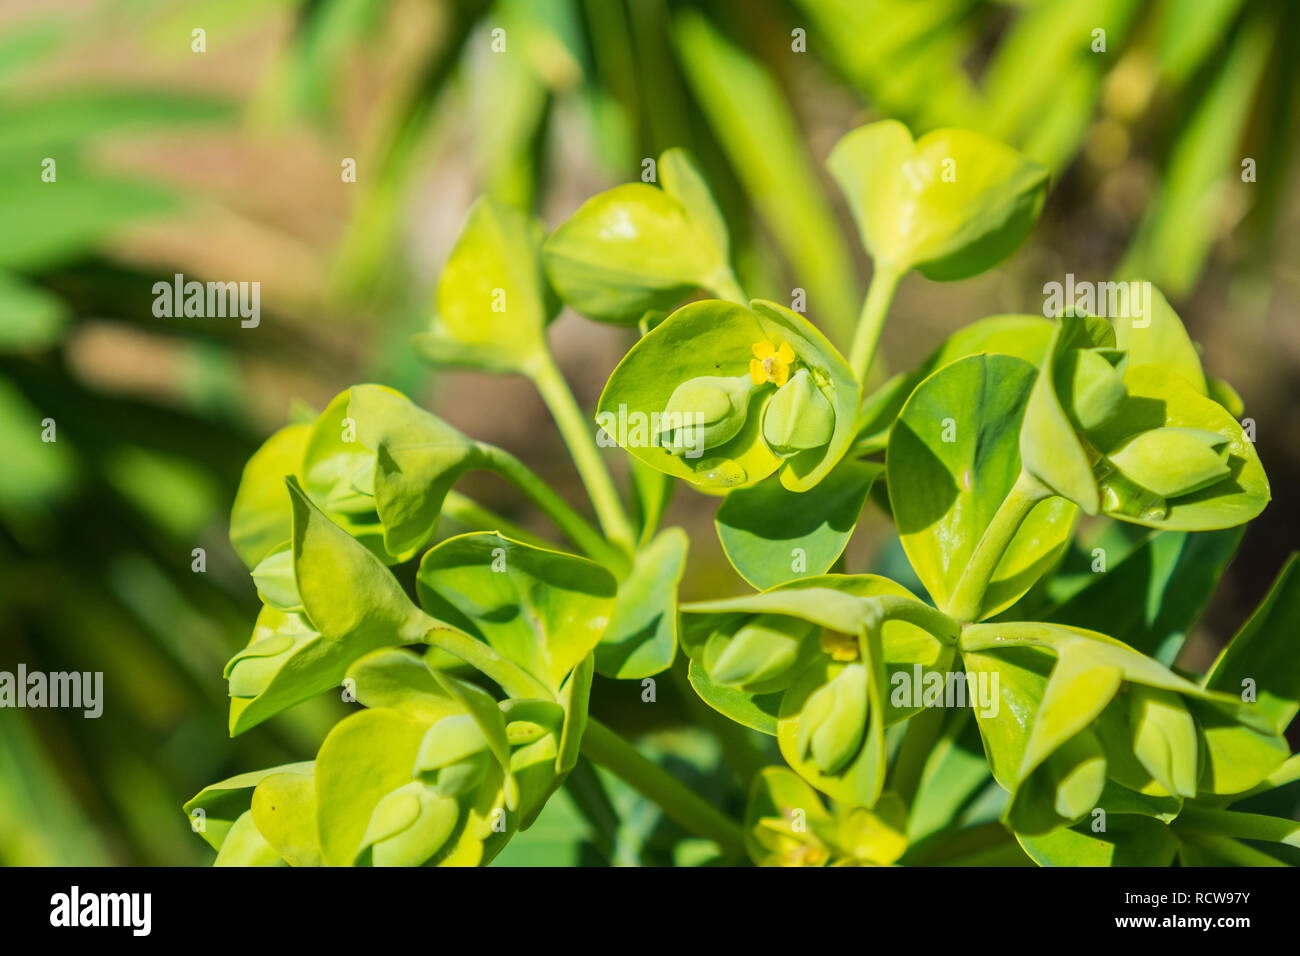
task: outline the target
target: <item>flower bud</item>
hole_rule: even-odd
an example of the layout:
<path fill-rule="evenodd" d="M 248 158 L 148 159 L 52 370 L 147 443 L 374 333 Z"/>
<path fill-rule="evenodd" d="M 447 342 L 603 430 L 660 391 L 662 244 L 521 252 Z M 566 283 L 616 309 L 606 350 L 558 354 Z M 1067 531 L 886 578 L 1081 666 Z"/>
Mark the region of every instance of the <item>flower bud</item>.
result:
<path fill-rule="evenodd" d="M 454 830 L 459 817 L 459 807 L 456 800 L 439 794 L 419 781 L 414 781 L 387 794 L 374 808 L 358 856 L 359 860 L 368 851 L 373 866 L 412 867 L 425 863 L 441 849 Z"/>
<path fill-rule="evenodd" d="M 1179 427 L 1162 427 L 1140 433 L 1108 456 L 1109 462 L 1125 476 L 1140 486 L 1166 499 L 1187 494 L 1213 484 L 1230 474 L 1227 462 L 1227 438 L 1218 433 L 1200 429 Z"/>
<path fill-rule="evenodd" d="M 808 698 L 799 717 L 797 740 L 797 752 L 805 759 L 811 754 L 812 760 L 823 773 L 834 774 L 843 769 L 861 748 L 866 728 L 868 672 L 864 664 L 848 664 L 838 675 Z"/>
<path fill-rule="evenodd" d="M 1068 350 L 1057 364 L 1054 380 L 1058 397 L 1071 422 L 1082 432 L 1096 429 L 1114 417 L 1127 396 L 1127 390 L 1123 381 L 1123 373 L 1127 360 L 1127 354 L 1121 350 L 1105 348 L 1079 349 Z"/>
<path fill-rule="evenodd" d="M 790 619 L 769 615 L 763 615 L 741 628 L 730 638 L 720 634 L 711 636 L 704 649 L 703 665 L 712 682 L 719 685 L 740 687 L 776 679 L 789 672 L 798 658 L 803 632 L 790 633 Z"/>
<path fill-rule="evenodd" d="M 831 440 L 835 424 L 835 414 L 830 403 L 817 387 L 807 368 L 798 370 L 768 401 L 763 414 L 763 438 L 772 449 L 781 454 L 790 454 L 821 447 Z"/>
<path fill-rule="evenodd" d="M 747 377 L 701 376 L 682 383 L 672 393 L 665 408 L 660 433 L 660 443 L 675 455 L 683 455 L 689 451 L 700 452 L 726 443 L 740 432 L 746 421 L 750 391 L 754 387 Z"/>

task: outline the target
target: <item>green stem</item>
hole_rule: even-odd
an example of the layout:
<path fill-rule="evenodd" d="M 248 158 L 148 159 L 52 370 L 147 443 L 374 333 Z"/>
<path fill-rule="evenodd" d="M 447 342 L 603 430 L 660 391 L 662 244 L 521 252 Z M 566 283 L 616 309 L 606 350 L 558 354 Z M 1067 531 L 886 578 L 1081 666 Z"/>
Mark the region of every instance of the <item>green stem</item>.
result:
<path fill-rule="evenodd" d="M 681 783 L 662 768 L 645 757 L 629 743 L 592 717 L 582 738 L 582 750 L 585 755 L 617 776 L 660 807 L 666 816 L 697 836 L 717 842 L 725 852 L 735 856 L 744 856 L 743 834 L 739 825 Z"/>
<path fill-rule="evenodd" d="M 978 619 L 985 595 L 995 570 L 1018 530 L 1034 506 L 1050 494 L 1038 481 L 1022 471 L 985 530 L 955 588 L 946 608 L 948 615 L 962 622 L 972 622 Z"/>
<path fill-rule="evenodd" d="M 874 616 L 873 626 L 896 620 L 912 624 L 924 630 L 945 643 L 955 644 L 961 633 L 961 626 L 958 621 L 941 611 L 916 599 L 897 595 L 880 595 L 865 599 L 869 609 Z"/>
<path fill-rule="evenodd" d="M 482 446 L 488 468 L 514 484 L 528 499 L 540 509 L 583 551 L 598 562 L 611 566 L 612 571 L 626 570 L 628 563 L 627 555 L 604 539 L 599 532 L 522 462 L 509 453 L 492 446 Z"/>
<path fill-rule="evenodd" d="M 531 371 L 531 377 L 550 410 L 574 460 L 603 529 L 610 539 L 632 550 L 635 532 L 619 498 L 609 472 L 600 456 L 590 425 L 579 408 L 572 393 L 550 354 L 546 353 L 544 357 Z"/>
<path fill-rule="evenodd" d="M 494 531 L 531 546 L 543 548 L 554 548 L 553 543 L 529 531 L 521 526 L 482 506 L 467 496 L 453 490 L 449 492 L 443 502 L 442 513 L 456 523 L 472 531 Z"/>
<path fill-rule="evenodd" d="M 865 387 L 866 379 L 876 352 L 890 304 L 903 273 L 878 265 L 873 275 L 858 321 L 850 352 L 850 366 L 856 378 Z"/>

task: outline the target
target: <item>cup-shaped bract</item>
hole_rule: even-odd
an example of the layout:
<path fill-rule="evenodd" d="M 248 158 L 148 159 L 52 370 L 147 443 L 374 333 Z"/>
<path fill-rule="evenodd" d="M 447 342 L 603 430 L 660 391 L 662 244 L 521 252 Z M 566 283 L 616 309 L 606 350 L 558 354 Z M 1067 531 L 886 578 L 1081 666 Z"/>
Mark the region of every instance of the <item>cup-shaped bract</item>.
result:
<path fill-rule="evenodd" d="M 906 402 L 890 434 L 886 460 L 886 473 L 895 522 L 908 560 L 939 608 L 948 607 L 977 545 L 1020 475 L 1024 433 L 1035 391 L 1035 371 L 1027 362 L 1007 355 L 987 354 L 964 357 L 939 369 L 921 383 Z M 982 620 L 1012 605 L 1066 548 L 1077 510 L 1067 501 L 1054 498 L 1034 504 L 997 564 L 978 613 Z M 1073 430 L 1065 435 L 1075 442 Z"/>
<path fill-rule="evenodd" d="M 417 642 L 434 622 L 411 602 L 384 563 L 314 505 L 294 478 L 287 481 L 292 507 L 292 572 L 302 611 L 288 612 L 269 606 L 263 609 L 249 644 L 232 658 L 225 669 L 231 696 L 230 732 L 239 733 L 283 710 L 339 684 L 350 664 L 364 654 L 379 647 Z"/>
<path fill-rule="evenodd" d="M 1101 509 L 1110 516 L 1131 523 L 1168 530 L 1201 531 L 1237 526 L 1255 518 L 1272 498 L 1269 482 L 1253 443 L 1239 424 L 1221 404 L 1197 392 L 1182 375 L 1156 365 L 1130 365 L 1124 376 L 1128 396 L 1113 420 L 1087 436 L 1102 459 L 1097 470 Z"/>
<path fill-rule="evenodd" d="M 729 245 L 725 226 L 706 184 L 683 150 L 668 150 L 659 160 L 663 190 L 642 182 L 620 185 L 589 199 L 547 239 L 542 253 L 550 282 L 568 305 L 589 318 L 615 324 L 634 325 L 649 313 L 667 312 L 700 288 L 723 294 L 734 283 L 728 263 Z"/>
<path fill-rule="evenodd" d="M 436 619 L 449 623 L 484 642 L 551 691 L 558 692 L 571 673 L 597 647 L 613 613 L 617 588 L 614 578 L 605 569 L 587 559 L 523 544 L 488 531 L 455 536 L 430 549 L 422 558 L 416 580 L 420 602 Z"/>
<path fill-rule="evenodd" d="M 851 442 L 861 392 L 847 364 L 831 344 L 805 318 L 776 304 L 754 300 L 750 308 L 712 299 L 684 305 L 636 343 L 611 375 L 600 399 L 597 424 L 635 458 L 669 475 L 684 479 L 702 490 L 719 493 L 755 484 L 779 469 L 782 485 L 799 492 L 815 486 L 845 454 Z M 833 415 L 833 428 L 822 445 L 785 454 L 770 447 L 763 435 L 764 409 L 779 388 L 794 380 L 818 393 Z M 723 433 L 709 431 L 708 421 L 722 413 L 729 429 L 742 422 L 733 436 L 719 444 L 702 447 Z M 749 403 L 742 417 L 733 400 L 744 386 L 749 389 Z M 664 420 L 666 415 L 683 411 L 697 413 L 693 421 Z M 696 403 L 689 408 L 677 390 L 688 384 Z M 694 442 L 665 443 L 660 436 L 692 438 Z M 734 384 L 721 391 L 720 379 Z M 820 420 L 825 424 L 825 409 L 819 409 Z"/>
<path fill-rule="evenodd" d="M 540 225 L 521 212 L 486 196 L 475 202 L 440 277 L 435 296 L 435 309 L 428 331 L 416 335 L 411 344 L 425 358 L 435 364 L 502 372 L 528 372 L 546 352 L 546 326 L 559 312 L 559 303 L 546 280 L 539 253 L 545 233 Z"/>
<path fill-rule="evenodd" d="M 1046 193 L 1049 170 L 1009 147 L 971 130 L 937 129 L 914 141 L 903 123 L 886 120 L 855 129 L 839 141 L 828 159 L 828 166 L 846 196 L 865 245 L 878 267 L 899 275 L 913 267 L 932 280 L 947 281 L 970 277 L 995 266 L 1021 243 L 1035 223 Z"/>

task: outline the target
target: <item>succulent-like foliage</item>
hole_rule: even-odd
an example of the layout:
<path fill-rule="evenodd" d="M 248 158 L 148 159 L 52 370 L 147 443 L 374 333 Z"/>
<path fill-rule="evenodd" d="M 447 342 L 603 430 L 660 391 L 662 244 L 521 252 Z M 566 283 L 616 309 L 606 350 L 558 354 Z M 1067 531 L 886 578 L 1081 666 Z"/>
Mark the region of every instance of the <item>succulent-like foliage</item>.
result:
<path fill-rule="evenodd" d="M 249 643 L 227 666 L 233 734 L 335 687 L 361 706 L 327 735 L 314 761 L 231 778 L 196 795 L 219 864 L 458 865 L 486 863 L 535 819 L 584 753 L 643 791 L 731 863 L 745 853 L 758 865 L 867 865 L 962 862 L 963 829 L 983 827 L 982 859 L 1082 865 L 1274 861 L 1268 843 L 1297 844 L 1294 824 L 1232 806 L 1300 776 L 1283 734 L 1300 707 L 1300 658 L 1292 647 L 1300 612 L 1300 571 L 1288 563 L 1269 597 L 1204 676 L 1170 666 L 1199 605 L 1186 595 L 1194 564 L 1204 591 L 1229 559 L 1240 527 L 1268 505 L 1269 486 L 1251 437 L 1215 394 L 1179 318 L 1158 291 L 1144 316 L 989 316 L 955 333 L 917 370 L 868 393 L 864 387 L 895 283 L 909 270 L 946 282 L 995 267 L 1031 230 L 1048 187 L 1045 168 L 972 131 L 940 129 L 918 139 L 890 120 L 850 132 L 829 159 L 877 270 L 848 359 L 805 315 L 743 294 L 730 268 L 728 230 L 703 178 L 681 150 L 660 158 L 663 186 L 623 185 L 590 199 L 548 237 L 524 215 L 485 199 L 474 207 L 440 281 L 433 318 L 415 346 L 432 361 L 531 377 L 552 409 L 589 491 L 598 529 L 507 453 L 467 437 L 386 387 L 355 385 L 308 423 L 278 431 L 247 465 L 230 532 L 265 604 Z M 587 713 L 594 673 L 637 682 L 667 672 L 681 652 L 690 689 L 723 719 L 770 737 L 784 762 L 753 773 L 743 825 L 669 778 Z M 549 355 L 545 331 L 560 299 L 586 316 L 642 333 L 609 377 L 592 424 L 579 413 Z M 715 527 L 723 550 L 753 593 L 680 603 L 688 536 L 658 523 L 673 479 L 720 498 Z M 480 530 L 439 540 L 438 522 L 463 474 L 488 469 L 518 486 L 572 544 L 571 554 L 474 510 Z M 921 593 L 878 574 L 844 572 L 842 554 L 869 499 L 886 506 Z M 1130 555 L 1083 586 L 1055 573 L 1077 542 L 1080 515 L 1152 529 Z M 627 510 L 595 449 L 596 430 L 631 457 L 637 509 Z M 1163 578 L 1129 573 L 1159 551 Z"/>

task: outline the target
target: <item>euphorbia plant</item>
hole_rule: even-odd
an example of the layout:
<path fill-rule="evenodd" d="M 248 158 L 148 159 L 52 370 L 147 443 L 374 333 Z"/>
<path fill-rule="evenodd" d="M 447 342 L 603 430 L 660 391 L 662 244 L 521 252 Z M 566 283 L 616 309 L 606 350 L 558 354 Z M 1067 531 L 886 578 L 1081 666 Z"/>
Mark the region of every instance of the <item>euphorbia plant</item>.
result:
<path fill-rule="evenodd" d="M 1300 777 L 1282 733 L 1300 708 L 1300 657 L 1292 649 L 1300 602 L 1294 563 L 1205 675 L 1174 669 L 1173 658 L 1239 536 L 1269 501 L 1269 485 L 1230 389 L 1207 377 L 1178 317 L 1158 293 L 1145 314 L 985 317 L 950 336 L 916 372 L 864 389 L 895 285 L 911 269 L 936 282 L 962 279 L 996 266 L 1033 228 L 1047 186 L 1043 168 L 974 132 L 941 129 L 915 141 L 901 124 L 883 121 L 849 133 L 829 158 L 876 268 L 847 359 L 802 313 L 744 295 L 731 270 L 728 231 L 705 182 L 681 150 L 660 157 L 661 185 L 623 185 L 590 199 L 549 237 L 528 217 L 484 198 L 475 205 L 440 279 L 431 325 L 413 346 L 433 363 L 529 376 L 552 411 L 589 494 L 596 527 L 507 452 L 467 437 L 389 388 L 355 385 L 313 420 L 278 431 L 249 462 L 232 513 L 232 540 L 265 603 L 249 643 L 227 665 L 233 734 L 338 686 L 361 706 L 330 731 L 314 760 L 236 777 L 205 789 L 187 805 L 223 864 L 401 865 L 486 863 L 535 818 L 584 753 L 642 791 L 688 831 L 716 842 L 721 860 L 813 865 L 1035 860 L 1044 864 L 1273 863 L 1267 843 L 1297 843 L 1293 821 L 1233 807 Z M 729 819 L 587 713 L 593 675 L 638 682 L 668 670 L 682 652 L 693 692 L 730 722 L 774 738 L 783 763 L 753 773 L 744 821 Z M 593 421 L 579 410 L 548 348 L 546 332 L 562 301 L 591 318 L 641 332 L 609 378 Z M 720 498 L 715 525 L 724 552 L 753 593 L 679 604 L 688 536 L 660 522 L 675 480 Z M 922 594 L 882 575 L 844 572 L 843 552 L 864 507 L 887 508 Z M 451 488 L 467 473 L 488 470 L 513 483 L 568 539 L 564 551 L 494 516 Z M 622 499 L 597 447 L 617 443 L 630 455 L 632 504 Z M 1088 515 L 1092 565 L 1078 574 L 1080 515 Z M 482 530 L 439 539 L 441 513 Z M 418 559 L 411 588 L 390 570 Z"/>

